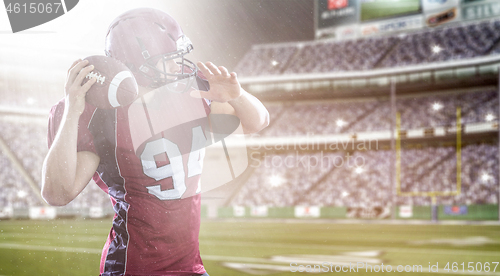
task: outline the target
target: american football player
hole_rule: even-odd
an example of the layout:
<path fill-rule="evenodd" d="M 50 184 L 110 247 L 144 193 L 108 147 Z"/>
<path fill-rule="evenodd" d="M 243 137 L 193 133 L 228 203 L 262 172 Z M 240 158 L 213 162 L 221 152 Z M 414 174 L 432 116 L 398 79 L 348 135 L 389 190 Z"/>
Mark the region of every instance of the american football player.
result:
<path fill-rule="evenodd" d="M 42 196 L 51 205 L 65 205 L 71 201 L 82 191 L 92 178 L 110 196 L 115 214 L 110 232 L 102 252 L 100 275 L 207 275 L 200 256 L 198 241 L 200 222 L 200 178 L 204 153 L 203 148 L 207 140 L 208 114 L 232 114 L 239 118 L 243 131 L 247 133 L 257 132 L 268 125 L 270 115 L 260 101 L 242 89 L 235 73 L 209 62 L 195 64 L 185 57 L 193 50 L 193 46 L 178 24 L 170 15 L 156 9 L 142 8 L 129 11 L 117 17 L 109 26 L 106 38 L 106 55 L 119 60 L 128 66 L 139 84 L 139 97 L 134 103 L 114 109 L 98 109 L 85 101 L 85 94 L 96 80 L 89 81 L 82 85 L 82 81 L 92 68 L 85 59 L 75 61 L 68 72 L 65 88 L 65 97 L 51 109 L 49 120 L 49 151 L 44 161 L 42 182 Z"/>

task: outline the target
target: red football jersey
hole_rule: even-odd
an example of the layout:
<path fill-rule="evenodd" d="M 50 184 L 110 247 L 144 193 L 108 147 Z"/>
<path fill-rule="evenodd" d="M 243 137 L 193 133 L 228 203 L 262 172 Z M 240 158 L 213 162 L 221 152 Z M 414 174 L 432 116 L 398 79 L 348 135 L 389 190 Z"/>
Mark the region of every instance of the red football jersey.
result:
<path fill-rule="evenodd" d="M 199 185 L 208 128 L 207 118 L 210 111 L 210 104 L 208 100 L 192 98 L 188 93 L 176 93 L 165 91 L 160 88 L 146 94 L 130 105 L 111 110 L 98 109 L 87 103 L 84 112 L 80 117 L 78 135 L 78 151 L 91 151 L 100 156 L 100 163 L 93 178 L 100 187 L 110 196 L 115 214 L 112 227 L 102 253 L 100 271 L 101 275 L 189 275 L 205 273 L 199 250 L 198 240 L 200 223 L 200 189 Z M 64 99 L 51 109 L 49 120 L 49 147 L 54 139 L 64 111 Z"/>

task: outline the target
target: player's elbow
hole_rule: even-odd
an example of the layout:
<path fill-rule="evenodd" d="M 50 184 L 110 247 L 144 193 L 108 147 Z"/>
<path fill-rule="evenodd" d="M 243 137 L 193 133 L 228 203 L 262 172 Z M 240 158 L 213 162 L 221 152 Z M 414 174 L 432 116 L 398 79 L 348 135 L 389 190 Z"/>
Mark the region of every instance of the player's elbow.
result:
<path fill-rule="evenodd" d="M 269 113 L 268 113 L 267 109 L 266 109 L 260 121 L 260 124 L 258 124 L 254 132 L 255 133 L 256 133 L 262 130 L 268 126 L 269 126 L 270 121 L 269 117 Z"/>
<path fill-rule="evenodd" d="M 262 126 L 260 130 L 261 130 L 269 126 L 270 122 L 270 116 L 268 110 L 266 109 L 265 111 L 264 118 Z"/>
<path fill-rule="evenodd" d="M 54 206 L 64 206 L 71 202 L 72 198 L 62 189 L 57 189 L 51 188 L 50 183 L 44 183 L 42 184 L 41 195 L 42 197 L 49 205 Z"/>
<path fill-rule="evenodd" d="M 45 202 L 46 202 L 51 206 L 59 207 L 67 205 L 69 202 L 64 201 L 60 201 L 51 199 L 44 198 Z"/>
<path fill-rule="evenodd" d="M 67 199 L 61 196 L 60 196 L 45 192 L 42 189 L 42 197 L 49 205 L 54 206 L 64 206 L 68 204 L 71 200 L 67 200 Z"/>
<path fill-rule="evenodd" d="M 258 120 L 256 120 L 251 124 L 245 125 L 244 128 L 244 132 L 248 134 L 252 133 L 256 133 L 262 130 L 268 126 L 270 122 L 269 113 L 266 108 L 262 111 L 261 111 L 259 115 L 260 115 Z"/>

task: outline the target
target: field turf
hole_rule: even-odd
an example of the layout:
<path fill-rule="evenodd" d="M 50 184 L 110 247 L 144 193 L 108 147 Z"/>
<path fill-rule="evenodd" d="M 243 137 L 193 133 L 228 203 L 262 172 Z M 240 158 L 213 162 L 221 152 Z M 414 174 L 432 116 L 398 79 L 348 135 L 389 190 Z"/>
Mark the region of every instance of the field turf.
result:
<path fill-rule="evenodd" d="M 378 266 L 380 272 L 382 263 L 387 271 L 389 264 L 393 271 L 406 269 L 421 269 L 417 275 L 434 275 L 442 273 L 468 275 L 500 275 L 500 265 L 495 270 L 496 262 L 500 262 L 500 225 L 417 225 L 364 222 L 352 223 L 347 221 L 333 222 L 310 220 L 297 221 L 255 220 L 203 220 L 200 235 L 200 248 L 207 270 L 211 276 L 232 275 L 246 275 L 270 273 L 272 275 L 298 275 L 289 270 L 306 270 L 308 265 L 318 271 L 322 263 L 329 262 L 322 269 L 352 269 L 349 263 L 372 266 L 372 272 L 362 268 L 346 273 L 358 275 L 366 275 L 374 273 Z M 110 219 L 100 220 L 77 220 L 43 221 L 15 220 L 0 221 L 0 275 L 98 275 L 100 253 L 111 225 Z M 467 273 L 469 264 L 483 272 Z M 438 273 L 429 273 L 429 263 L 434 270 L 438 268 Z M 485 265 L 489 267 L 490 272 L 484 273 Z M 449 262 L 449 271 L 444 270 Z M 402 274 L 392 271 L 392 275 Z"/>

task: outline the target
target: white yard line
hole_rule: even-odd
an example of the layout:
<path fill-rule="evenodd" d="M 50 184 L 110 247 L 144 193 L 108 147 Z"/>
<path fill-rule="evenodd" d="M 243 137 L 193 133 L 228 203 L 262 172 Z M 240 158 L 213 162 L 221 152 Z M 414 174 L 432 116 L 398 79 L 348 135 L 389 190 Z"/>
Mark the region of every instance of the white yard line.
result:
<path fill-rule="evenodd" d="M 302 244 L 269 243 L 261 242 L 224 242 L 222 243 L 218 241 L 200 241 L 200 244 L 205 245 L 230 246 L 239 247 L 280 248 L 310 249 L 344 251 L 355 251 L 378 250 L 382 250 L 386 252 L 406 253 L 415 254 L 423 254 L 430 255 L 428 254 L 449 255 L 460 255 L 483 256 L 500 256 L 500 252 L 467 250 L 451 249 L 437 249 L 421 248 L 423 249 L 414 248 L 408 249 L 400 247 L 378 247 L 356 246 L 340 246 L 324 245 Z"/>
<path fill-rule="evenodd" d="M 66 234 L 68 235 L 48 234 L 43 233 L 43 236 L 38 235 L 35 233 L 0 233 L 0 238 L 21 238 L 25 240 L 28 238 L 30 240 L 55 240 L 53 239 L 61 240 L 70 239 L 74 240 L 77 235 L 79 241 L 99 241 L 106 242 L 106 235 L 100 235 L 82 234 L 74 235 Z M 34 237 L 30 237 L 31 234 Z"/>
<path fill-rule="evenodd" d="M 271 248 L 311 249 L 350 252 L 354 251 L 381 250 L 387 252 L 414 254 L 419 254 L 432 255 L 430 254 L 453 256 L 485 256 L 500 257 L 500 252 L 451 249 L 434 249 L 424 248 L 420 249 L 412 248 L 411 249 L 396 247 L 376 247 L 378 248 L 359 246 L 335 246 L 323 245 L 301 244 L 269 243 L 261 242 L 230 242 L 200 241 L 200 245 L 215 246 L 248 247 Z M 71 247 L 62 247 L 35 245 L 12 243 L 0 243 L 0 248 L 9 249 L 21 249 L 47 251 L 73 252 L 84 253 L 99 253 L 100 255 L 102 249 Z"/>
<path fill-rule="evenodd" d="M 89 248 L 67 247 L 44 246 L 42 245 L 32 245 L 12 243 L 0 243 L 0 248 L 5 249 L 25 250 L 48 251 L 63 252 L 78 253 L 82 253 L 101 254 L 102 250 L 102 249 Z"/>

